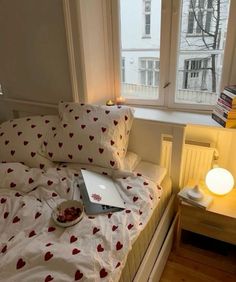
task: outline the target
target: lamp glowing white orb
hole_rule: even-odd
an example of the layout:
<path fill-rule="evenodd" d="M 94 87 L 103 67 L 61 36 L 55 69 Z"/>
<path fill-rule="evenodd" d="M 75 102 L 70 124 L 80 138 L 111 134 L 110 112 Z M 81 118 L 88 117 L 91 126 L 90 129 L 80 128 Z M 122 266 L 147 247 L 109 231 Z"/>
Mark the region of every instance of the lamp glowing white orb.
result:
<path fill-rule="evenodd" d="M 210 191 L 218 195 L 222 195 L 226 194 L 231 191 L 234 185 L 234 179 L 232 175 L 228 170 L 221 168 L 214 168 L 208 172 L 205 181 L 207 186 Z"/>

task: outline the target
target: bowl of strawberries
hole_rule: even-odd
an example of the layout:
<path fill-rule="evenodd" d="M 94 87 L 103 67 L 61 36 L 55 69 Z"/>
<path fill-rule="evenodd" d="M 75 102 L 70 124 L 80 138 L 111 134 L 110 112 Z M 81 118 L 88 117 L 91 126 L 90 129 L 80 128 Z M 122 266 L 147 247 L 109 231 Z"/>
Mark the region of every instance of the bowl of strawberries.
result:
<path fill-rule="evenodd" d="M 73 200 L 68 200 L 61 203 L 54 209 L 52 213 L 52 217 L 55 223 L 60 226 L 63 227 L 68 227 L 74 225 L 80 221 L 82 219 L 84 211 L 83 205 L 81 201 Z"/>

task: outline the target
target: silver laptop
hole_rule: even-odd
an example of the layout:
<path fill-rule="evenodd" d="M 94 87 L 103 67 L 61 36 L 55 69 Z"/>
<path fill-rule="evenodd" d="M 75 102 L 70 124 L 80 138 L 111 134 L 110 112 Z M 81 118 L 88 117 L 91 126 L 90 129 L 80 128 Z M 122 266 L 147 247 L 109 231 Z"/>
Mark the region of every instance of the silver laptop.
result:
<path fill-rule="evenodd" d="M 82 177 L 82 181 L 80 181 L 80 189 L 85 209 L 86 213 L 90 215 L 101 213 L 105 213 L 119 211 L 125 208 L 124 203 L 117 189 L 116 185 L 112 179 L 112 178 L 97 173 L 82 169 L 81 171 Z"/>

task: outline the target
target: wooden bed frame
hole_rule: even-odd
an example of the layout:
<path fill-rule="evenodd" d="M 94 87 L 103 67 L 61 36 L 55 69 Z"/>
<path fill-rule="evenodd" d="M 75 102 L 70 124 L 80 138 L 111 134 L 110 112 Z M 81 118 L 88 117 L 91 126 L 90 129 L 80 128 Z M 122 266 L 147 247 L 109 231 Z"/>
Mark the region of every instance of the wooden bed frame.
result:
<path fill-rule="evenodd" d="M 185 136 L 185 124 L 166 123 L 156 120 L 152 120 L 145 116 L 144 118 L 137 117 L 135 118 L 131 132 L 129 144 L 129 149 L 141 156 L 142 160 L 154 163 L 155 164 L 160 164 L 162 148 L 162 141 L 164 137 L 172 137 L 173 143 L 172 150 L 170 176 L 172 181 L 172 186 L 173 194 L 157 228 L 134 279 L 135 282 L 154 281 L 159 281 L 167 259 L 171 249 L 173 240 L 176 220 L 175 196 L 179 189 L 181 170 L 182 153 Z M 32 115 L 45 114 L 57 114 L 56 106 L 53 105 L 34 103 L 27 101 L 23 102 L 18 100 L 4 99 L 5 105 L 8 106 L 9 119 Z"/>

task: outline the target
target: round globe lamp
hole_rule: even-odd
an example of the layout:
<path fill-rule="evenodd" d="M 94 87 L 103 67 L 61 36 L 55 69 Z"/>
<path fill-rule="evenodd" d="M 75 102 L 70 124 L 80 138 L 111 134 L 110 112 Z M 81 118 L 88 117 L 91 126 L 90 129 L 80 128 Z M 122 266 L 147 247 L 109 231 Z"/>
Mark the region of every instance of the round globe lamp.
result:
<path fill-rule="evenodd" d="M 205 181 L 207 186 L 209 190 L 215 194 L 220 195 L 224 195 L 230 192 L 234 186 L 234 179 L 231 173 L 227 170 L 223 168 L 214 168 L 207 173 Z"/>

